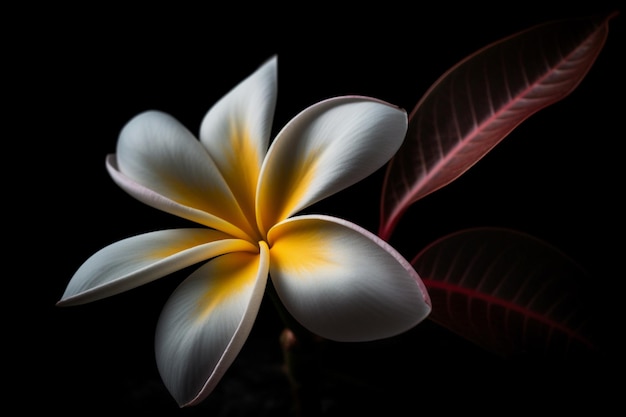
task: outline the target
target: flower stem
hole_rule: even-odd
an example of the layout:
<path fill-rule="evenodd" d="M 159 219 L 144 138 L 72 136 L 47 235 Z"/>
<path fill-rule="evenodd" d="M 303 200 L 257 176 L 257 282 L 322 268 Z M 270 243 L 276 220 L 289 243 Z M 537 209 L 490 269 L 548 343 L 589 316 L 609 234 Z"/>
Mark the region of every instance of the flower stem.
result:
<path fill-rule="evenodd" d="M 284 370 L 290 383 L 293 405 L 293 410 L 294 416 L 301 417 L 311 417 L 322 415 L 321 405 L 320 384 L 320 368 L 319 359 L 313 345 L 309 343 L 303 344 L 299 342 L 295 335 L 289 328 L 285 328 L 280 335 L 280 342 L 283 353 L 284 363 Z"/>
<path fill-rule="evenodd" d="M 286 327 L 279 336 L 279 340 L 283 355 L 283 368 L 291 387 L 294 416 L 301 417 L 321 416 L 320 377 L 319 348 L 323 339 L 311 333 L 293 318 L 281 302 L 270 280 L 267 291 Z"/>

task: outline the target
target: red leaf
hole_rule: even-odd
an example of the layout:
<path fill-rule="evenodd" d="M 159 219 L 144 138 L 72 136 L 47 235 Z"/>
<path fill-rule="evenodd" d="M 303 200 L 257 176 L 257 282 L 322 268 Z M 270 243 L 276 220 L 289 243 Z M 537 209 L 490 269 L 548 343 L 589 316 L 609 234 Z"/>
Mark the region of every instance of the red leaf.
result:
<path fill-rule="evenodd" d="M 427 286 L 432 304 L 430 319 L 486 349 L 506 356 L 524 352 L 550 356 L 564 356 L 594 352 L 597 348 L 597 311 L 586 286 L 590 282 L 585 272 L 566 255 L 544 242 L 523 233 L 497 228 L 475 228 L 457 232 L 444 237 L 425 248 L 413 259 L 412 264 Z"/>
<path fill-rule="evenodd" d="M 555 21 L 536 26 L 489 45 L 464 59 L 440 77 L 426 93 L 410 114 L 407 136 L 403 145 L 388 165 L 382 191 L 379 237 L 388 240 L 401 216 L 411 204 L 455 180 L 478 161 L 523 121 L 541 109 L 562 99 L 575 89 L 591 67 L 604 45 L 608 32 L 608 22 L 617 12 L 605 17 Z"/>

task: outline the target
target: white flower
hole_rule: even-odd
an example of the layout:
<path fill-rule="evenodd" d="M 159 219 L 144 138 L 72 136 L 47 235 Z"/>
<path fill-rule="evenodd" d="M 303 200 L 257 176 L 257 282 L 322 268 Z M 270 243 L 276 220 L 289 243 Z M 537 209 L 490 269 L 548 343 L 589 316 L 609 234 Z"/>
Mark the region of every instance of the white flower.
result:
<path fill-rule="evenodd" d="M 107 297 L 149 282 L 186 267 L 203 262 L 172 294 L 159 318 L 156 337 L 156 360 L 163 381 L 180 406 L 197 404 L 212 391 L 243 346 L 259 310 L 269 276 L 286 310 L 307 329 L 324 338 L 339 341 L 367 341 L 393 336 L 412 328 L 430 313 L 430 301 L 424 285 L 410 264 L 383 240 L 351 222 L 325 215 L 295 215 L 299 211 L 365 178 L 386 163 L 398 149 L 407 130 L 407 112 L 379 100 L 354 95 L 323 100 L 301 112 L 283 128 L 269 147 L 271 126 L 277 95 L 277 57 L 273 57 L 213 106 L 202 121 L 199 141 L 173 117 L 157 111 L 147 111 L 133 118 L 121 131 L 115 154 L 106 157 L 107 168 L 114 181 L 129 194 L 146 204 L 207 227 L 156 231 L 121 240 L 96 252 L 76 271 L 58 305 L 76 305 Z"/>

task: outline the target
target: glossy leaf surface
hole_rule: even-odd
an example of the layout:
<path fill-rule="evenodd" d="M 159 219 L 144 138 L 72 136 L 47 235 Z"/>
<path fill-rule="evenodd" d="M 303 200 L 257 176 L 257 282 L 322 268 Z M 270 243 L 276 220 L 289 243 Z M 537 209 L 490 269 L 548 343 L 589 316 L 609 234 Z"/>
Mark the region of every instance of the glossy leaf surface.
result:
<path fill-rule="evenodd" d="M 563 357 L 597 351 L 596 309 L 586 287 L 591 282 L 585 271 L 564 254 L 543 241 L 525 234 L 506 229 L 492 228 L 477 228 L 463 230 L 441 238 L 422 250 L 411 262 L 427 287 L 432 301 L 432 312 L 428 318 L 486 349 L 506 356 L 523 353 Z"/>
<path fill-rule="evenodd" d="M 605 42 L 611 16 L 555 21 L 536 26 L 489 45 L 464 59 L 439 78 L 424 95 L 410 114 L 407 136 L 402 146 L 388 165 L 382 192 L 379 236 L 388 240 L 400 218 L 411 204 L 455 180 L 477 162 L 523 121 L 541 109 L 562 99 L 575 89 L 595 61 Z"/>

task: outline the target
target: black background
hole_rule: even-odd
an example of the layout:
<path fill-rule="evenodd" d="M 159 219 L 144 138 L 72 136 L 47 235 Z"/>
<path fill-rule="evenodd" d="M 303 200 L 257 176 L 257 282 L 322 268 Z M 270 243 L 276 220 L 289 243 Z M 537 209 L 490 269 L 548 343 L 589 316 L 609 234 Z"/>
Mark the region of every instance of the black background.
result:
<path fill-rule="evenodd" d="M 270 303 L 264 303 L 254 329 L 242 352 L 212 396 L 199 406 L 180 410 L 161 383 L 154 360 L 153 341 L 157 316 L 170 293 L 189 271 L 183 271 L 127 293 L 83 306 L 64 308 L 55 307 L 74 271 L 94 252 L 108 244 L 134 234 L 186 224 L 135 201 L 115 185 L 104 169 L 104 155 L 114 152 L 118 132 L 127 121 L 142 110 L 157 109 L 172 114 L 195 133 L 209 107 L 272 55 L 278 54 L 279 89 L 274 131 L 307 106 L 331 96 L 350 94 L 370 95 L 411 110 L 428 87 L 447 69 L 472 52 L 503 37 L 547 20 L 606 13 L 623 7 L 619 1 L 593 1 L 570 6 L 450 6 L 404 6 L 389 1 L 383 6 L 316 4 L 224 8 L 209 4 L 191 8 L 153 5 L 145 9 L 74 9 L 24 10 L 13 17 L 21 24 L 5 41 L 7 123 L 11 127 L 5 155 L 5 205 L 9 234 L 5 297 L 7 406 L 75 415 L 131 411 L 137 415 L 282 415 L 289 407 L 289 389 L 280 371 L 278 336 L 282 326 Z M 562 249 L 593 273 L 595 281 L 589 283 L 589 302 L 612 305 L 621 301 L 623 243 L 622 146 L 624 139 L 624 11 L 611 22 L 607 44 L 588 74 L 572 95 L 532 116 L 461 178 L 415 205 L 396 245 L 408 259 L 431 240 L 469 226 L 503 226 L 530 233 Z M 594 368 L 574 362 L 556 363 L 522 359 L 501 360 L 427 321 L 405 334 L 385 341 L 353 345 L 331 344 L 319 358 L 357 381 L 322 383 L 321 397 L 327 416 L 366 411 L 408 415 L 464 409 L 510 416 L 520 410 L 603 409 L 619 394 L 611 380 L 622 381 L 619 354 Z M 382 171 L 320 205 L 319 209 L 354 221 L 375 232 Z M 623 320 L 607 315 L 607 327 L 618 336 L 623 330 Z"/>

